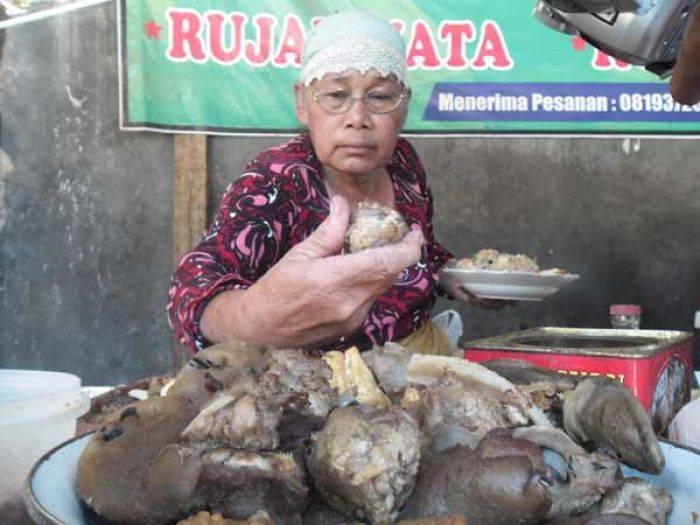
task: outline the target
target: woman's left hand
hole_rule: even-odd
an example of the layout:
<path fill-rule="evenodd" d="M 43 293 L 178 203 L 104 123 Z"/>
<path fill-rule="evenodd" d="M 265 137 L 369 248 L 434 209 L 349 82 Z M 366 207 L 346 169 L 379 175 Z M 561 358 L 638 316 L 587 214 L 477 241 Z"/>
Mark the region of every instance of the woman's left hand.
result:
<path fill-rule="evenodd" d="M 480 298 L 472 294 L 461 288 L 461 292 L 467 296 L 467 299 L 470 304 L 486 309 L 500 309 L 506 306 L 517 306 L 519 301 L 494 299 Z"/>
<path fill-rule="evenodd" d="M 451 299 L 460 301 L 486 309 L 500 309 L 506 306 L 515 306 L 519 303 L 516 301 L 508 301 L 504 300 L 480 298 L 472 294 L 462 287 L 459 282 L 442 271 L 439 272 L 439 285 L 448 296 Z M 450 267 L 450 261 L 444 267 Z"/>

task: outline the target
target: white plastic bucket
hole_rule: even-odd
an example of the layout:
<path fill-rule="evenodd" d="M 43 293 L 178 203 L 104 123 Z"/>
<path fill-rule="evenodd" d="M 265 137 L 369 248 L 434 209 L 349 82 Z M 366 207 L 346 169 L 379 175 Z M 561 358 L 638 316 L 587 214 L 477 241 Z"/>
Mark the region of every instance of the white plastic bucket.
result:
<path fill-rule="evenodd" d="M 0 505 L 20 498 L 24 480 L 33 464 L 48 450 L 74 436 L 77 419 L 89 409 L 90 403 L 89 397 L 81 391 L 81 380 L 76 376 L 69 373 L 22 370 L 0 369 L 0 448 L 3 452 L 0 458 Z"/>

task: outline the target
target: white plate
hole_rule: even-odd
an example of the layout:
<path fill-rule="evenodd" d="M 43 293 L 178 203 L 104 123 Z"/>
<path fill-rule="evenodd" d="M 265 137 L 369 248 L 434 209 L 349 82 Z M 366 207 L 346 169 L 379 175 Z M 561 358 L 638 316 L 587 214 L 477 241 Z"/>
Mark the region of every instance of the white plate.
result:
<path fill-rule="evenodd" d="M 554 294 L 562 287 L 578 279 L 580 275 L 574 274 L 566 274 L 562 275 L 525 272 L 513 272 L 482 270 L 466 270 L 455 268 L 444 269 L 444 274 L 460 283 L 467 291 L 480 298 L 523 301 L 539 301 Z"/>

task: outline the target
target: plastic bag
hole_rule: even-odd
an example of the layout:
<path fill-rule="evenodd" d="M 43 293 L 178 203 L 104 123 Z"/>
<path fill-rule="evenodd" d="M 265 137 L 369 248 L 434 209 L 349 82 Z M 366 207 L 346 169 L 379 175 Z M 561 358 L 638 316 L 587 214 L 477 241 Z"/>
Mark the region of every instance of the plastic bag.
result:
<path fill-rule="evenodd" d="M 668 431 L 669 439 L 682 445 L 700 449 L 700 399 L 697 399 L 687 404 L 680 410 L 671 423 Z"/>

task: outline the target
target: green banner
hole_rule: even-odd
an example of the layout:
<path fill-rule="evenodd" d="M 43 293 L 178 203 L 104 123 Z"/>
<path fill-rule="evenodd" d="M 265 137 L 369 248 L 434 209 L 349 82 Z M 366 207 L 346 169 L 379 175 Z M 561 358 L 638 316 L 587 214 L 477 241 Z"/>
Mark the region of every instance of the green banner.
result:
<path fill-rule="evenodd" d="M 299 128 L 294 112 L 293 86 L 298 78 L 302 47 L 310 28 L 324 16 L 342 9 L 365 7 L 390 20 L 401 31 L 407 43 L 408 81 L 414 91 L 405 132 L 411 134 L 667 134 L 696 135 L 700 129 L 700 106 L 680 106 L 669 97 L 667 84 L 641 68 L 614 60 L 577 37 L 560 34 L 539 24 L 531 15 L 534 0 L 314 0 L 263 1 L 241 0 L 121 0 L 119 6 L 121 128 L 163 131 L 203 131 L 218 134 L 292 133 Z"/>

